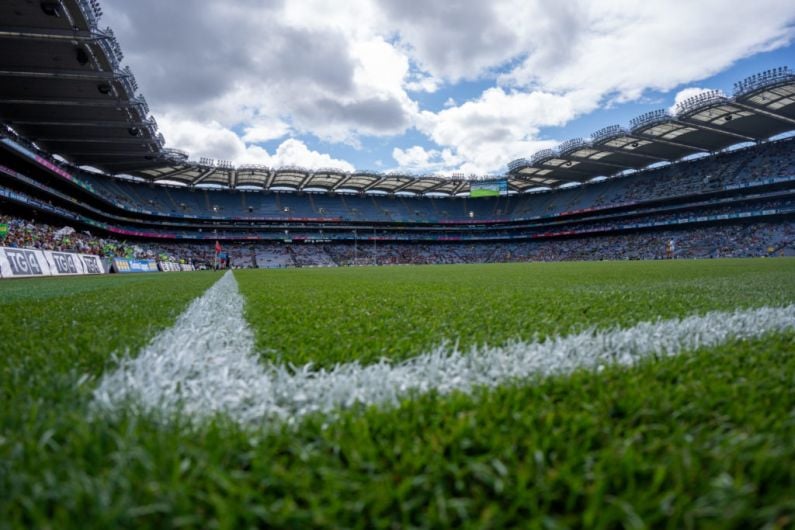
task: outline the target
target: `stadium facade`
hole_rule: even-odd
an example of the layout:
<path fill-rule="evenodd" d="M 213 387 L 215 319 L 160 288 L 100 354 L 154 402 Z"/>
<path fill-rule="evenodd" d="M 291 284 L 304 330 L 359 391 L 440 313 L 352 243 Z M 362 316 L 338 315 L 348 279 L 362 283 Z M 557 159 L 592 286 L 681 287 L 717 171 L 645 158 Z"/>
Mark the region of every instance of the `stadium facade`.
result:
<path fill-rule="evenodd" d="M 35 2 L 13 0 L 0 7 L 4 23 L 0 36 L 5 53 L 0 56 L 0 198 L 5 212 L 23 216 L 34 210 L 41 219 L 126 238 L 185 242 L 207 240 L 288 243 L 476 244 L 584 238 L 669 230 L 687 231 L 712 226 L 746 226 L 762 223 L 775 227 L 763 247 L 768 254 L 791 248 L 790 234 L 795 216 L 795 140 L 785 136 L 795 129 L 795 75 L 787 66 L 764 72 L 736 83 L 732 97 L 712 90 L 679 103 L 673 112 L 662 110 L 638 116 L 626 127 L 614 125 L 598 130 L 588 139 L 574 139 L 507 164 L 505 175 L 481 177 L 395 174 L 233 164 L 209 159 L 190 161 L 187 153 L 167 148 L 129 67 L 121 67 L 123 55 L 111 29 L 99 29 L 100 8 L 94 0 Z"/>

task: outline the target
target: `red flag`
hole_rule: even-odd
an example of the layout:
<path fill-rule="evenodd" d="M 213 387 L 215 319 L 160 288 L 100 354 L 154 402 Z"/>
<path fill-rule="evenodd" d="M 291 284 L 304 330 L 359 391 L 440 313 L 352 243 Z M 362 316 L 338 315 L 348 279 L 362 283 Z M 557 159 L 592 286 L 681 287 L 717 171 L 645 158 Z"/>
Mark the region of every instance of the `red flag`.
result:
<path fill-rule="evenodd" d="M 220 253 L 222 249 L 220 244 L 216 239 L 215 246 L 215 250 L 216 254 L 218 254 Z"/>

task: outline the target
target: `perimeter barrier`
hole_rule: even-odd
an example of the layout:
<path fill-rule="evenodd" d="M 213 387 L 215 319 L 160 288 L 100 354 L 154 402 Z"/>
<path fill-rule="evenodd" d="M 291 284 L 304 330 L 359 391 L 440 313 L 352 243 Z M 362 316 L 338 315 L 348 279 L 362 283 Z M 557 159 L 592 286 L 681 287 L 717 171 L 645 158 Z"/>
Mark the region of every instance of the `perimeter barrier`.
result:
<path fill-rule="evenodd" d="M 150 259 L 139 259 L 113 258 L 111 265 L 111 272 L 120 273 L 136 273 L 159 272 L 159 269 L 156 260 Z"/>
<path fill-rule="evenodd" d="M 109 272 L 103 265 L 102 261 L 98 256 L 74 253 L 32 249 L 0 247 L 0 278 L 15 278 L 45 276 L 68 276 L 102 274 Z"/>

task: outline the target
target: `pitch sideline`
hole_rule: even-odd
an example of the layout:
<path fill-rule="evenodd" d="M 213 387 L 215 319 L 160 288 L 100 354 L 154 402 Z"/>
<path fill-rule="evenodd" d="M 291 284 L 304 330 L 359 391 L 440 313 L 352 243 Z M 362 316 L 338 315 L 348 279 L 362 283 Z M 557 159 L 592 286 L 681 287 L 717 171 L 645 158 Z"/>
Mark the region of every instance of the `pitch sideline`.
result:
<path fill-rule="evenodd" d="M 182 313 L 173 327 L 160 333 L 135 357 L 122 358 L 117 369 L 104 375 L 94 392 L 94 403 L 102 410 L 111 411 L 130 403 L 146 412 L 166 415 L 181 414 L 197 422 L 220 413 L 243 425 L 262 425 L 272 420 L 294 422 L 311 413 L 329 414 L 356 405 L 394 405 L 412 393 L 468 391 L 480 386 L 493 387 L 510 381 L 539 376 L 568 373 L 580 368 L 597 370 L 608 364 L 630 365 L 650 356 L 672 356 L 686 351 L 717 346 L 734 339 L 750 339 L 769 333 L 795 329 L 795 306 L 716 312 L 676 319 L 641 323 L 626 329 L 592 330 L 537 342 L 515 342 L 502 347 L 486 347 L 463 352 L 441 347 L 398 364 L 384 362 L 363 366 L 356 362 L 338 365 L 331 369 L 294 368 L 262 363 L 255 356 L 253 334 L 243 315 L 244 302 L 232 273 L 228 272 Z"/>

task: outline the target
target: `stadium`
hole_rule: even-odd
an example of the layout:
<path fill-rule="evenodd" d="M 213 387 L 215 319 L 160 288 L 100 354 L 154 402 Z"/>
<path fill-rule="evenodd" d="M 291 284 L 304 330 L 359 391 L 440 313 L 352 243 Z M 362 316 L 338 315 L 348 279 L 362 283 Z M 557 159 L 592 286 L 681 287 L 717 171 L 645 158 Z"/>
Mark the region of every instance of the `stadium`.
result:
<path fill-rule="evenodd" d="M 499 528 L 791 528 L 795 523 L 795 393 L 795 134 L 795 71 L 784 65 L 735 80 L 732 94 L 707 89 L 667 109 L 648 112 L 504 163 L 500 173 L 476 175 L 239 164 L 169 148 L 111 29 L 100 29 L 101 9 L 96 0 L 10 1 L 0 7 L 0 373 L 0 528 L 214 527 Z"/>

